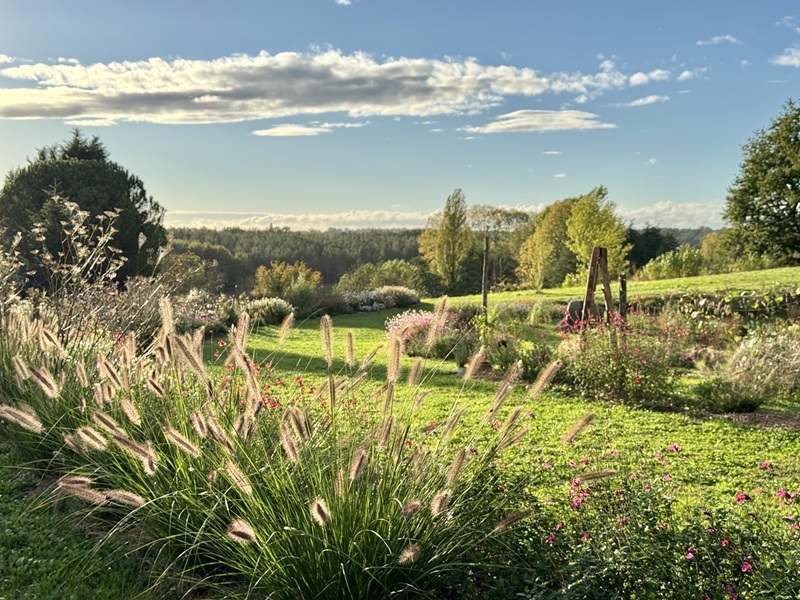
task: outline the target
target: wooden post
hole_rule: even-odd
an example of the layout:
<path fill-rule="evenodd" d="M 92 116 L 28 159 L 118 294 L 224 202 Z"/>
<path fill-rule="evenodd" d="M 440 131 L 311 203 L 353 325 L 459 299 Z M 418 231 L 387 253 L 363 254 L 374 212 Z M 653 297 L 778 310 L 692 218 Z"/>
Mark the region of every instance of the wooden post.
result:
<path fill-rule="evenodd" d="M 625 273 L 619 275 L 619 314 L 623 322 L 626 321 L 627 313 L 627 281 Z"/>
<path fill-rule="evenodd" d="M 488 306 L 488 284 L 489 262 L 490 239 L 487 231 L 484 238 L 484 251 L 483 260 L 482 283 L 482 305 L 484 313 L 486 313 Z"/>
<path fill-rule="evenodd" d="M 586 288 L 582 308 L 581 321 L 585 323 L 589 321 L 591 314 L 591 309 L 594 304 L 595 293 L 598 276 L 598 266 L 601 248 L 598 246 L 594 246 L 589 265 L 589 270 L 587 278 Z"/>
<path fill-rule="evenodd" d="M 606 319 L 608 323 L 611 323 L 611 314 L 614 309 L 614 303 L 611 291 L 608 269 L 607 248 L 600 248 L 599 263 L 599 269 L 603 285 L 603 290 L 606 306 Z"/>

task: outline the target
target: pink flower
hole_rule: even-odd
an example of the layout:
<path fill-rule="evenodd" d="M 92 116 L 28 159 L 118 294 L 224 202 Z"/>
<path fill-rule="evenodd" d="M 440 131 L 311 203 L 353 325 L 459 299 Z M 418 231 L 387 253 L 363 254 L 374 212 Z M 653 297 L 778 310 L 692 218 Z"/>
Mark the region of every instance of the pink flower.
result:
<path fill-rule="evenodd" d="M 636 480 L 635 479 L 637 478 L 637 474 L 636 472 L 632 472 L 630 475 L 630 479 Z"/>
<path fill-rule="evenodd" d="M 748 571 L 752 569 L 753 565 L 747 561 L 744 561 L 741 566 L 741 570 L 743 573 Z"/>
<path fill-rule="evenodd" d="M 551 460 L 547 460 L 544 465 L 547 469 L 553 468 L 553 463 Z"/>
<path fill-rule="evenodd" d="M 674 444 L 670 444 L 668 447 L 669 450 L 676 452 L 681 452 L 682 450 L 682 448 L 678 445 Z"/>
<path fill-rule="evenodd" d="M 781 498 L 783 498 L 787 496 L 787 491 L 784 489 L 779 489 L 776 493 L 776 497 Z"/>
<path fill-rule="evenodd" d="M 590 537 L 591 536 L 587 533 L 589 532 L 584 532 L 580 539 L 582 541 L 587 541 Z"/>
<path fill-rule="evenodd" d="M 722 547 L 726 547 L 730 544 L 730 540 L 727 538 L 723 538 L 721 541 L 721 545 Z"/>
<path fill-rule="evenodd" d="M 564 525 L 564 523 L 562 522 L 560 522 L 556 524 L 555 529 L 557 531 L 563 529 Z"/>
<path fill-rule="evenodd" d="M 773 464 L 769 461 L 765 461 L 760 464 L 760 468 L 765 469 L 769 469 L 773 467 Z"/>
<path fill-rule="evenodd" d="M 616 521 L 619 524 L 626 524 L 627 522 L 627 516 L 624 516 Z"/>
<path fill-rule="evenodd" d="M 690 560 L 694 558 L 694 548 L 690 547 L 687 552 L 685 556 L 686 559 Z"/>
<path fill-rule="evenodd" d="M 554 534 L 550 534 L 545 538 L 544 543 L 547 544 L 552 544 L 555 539 L 556 539 L 556 535 Z"/>
<path fill-rule="evenodd" d="M 737 504 L 740 504 L 745 501 L 750 499 L 748 495 L 743 492 L 738 492 L 736 496 L 736 500 Z"/>
<path fill-rule="evenodd" d="M 671 479 L 671 478 L 670 474 L 666 474 L 663 476 L 663 480 L 666 481 L 670 481 Z"/>

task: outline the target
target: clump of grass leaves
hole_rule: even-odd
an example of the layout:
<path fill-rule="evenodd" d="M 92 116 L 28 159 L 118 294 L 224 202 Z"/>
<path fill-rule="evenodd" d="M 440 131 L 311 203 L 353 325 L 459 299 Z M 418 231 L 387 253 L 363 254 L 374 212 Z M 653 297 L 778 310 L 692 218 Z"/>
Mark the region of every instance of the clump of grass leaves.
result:
<path fill-rule="evenodd" d="M 396 368 L 379 391 L 359 372 L 341 379 L 333 372 L 301 394 L 266 392 L 275 375 L 263 373 L 246 353 L 247 315 L 243 316 L 228 340 L 229 365 L 221 376 L 210 376 L 202 361 L 202 333 L 189 338 L 175 333 L 168 302 L 161 302 L 163 328 L 151 346 L 143 350 L 131 334 L 119 341 L 107 338 L 102 331 L 63 330 L 19 307 L 3 307 L 0 343 L 0 375 L 3 387 L 0 402 L 0 429 L 29 461 L 59 476 L 52 495 L 106 523 L 110 537 L 134 528 L 169 558 L 170 567 L 162 574 L 201 586 L 238 582 L 260 598 L 369 598 L 436 593 L 463 581 L 465 573 L 512 562 L 514 525 L 531 514 L 514 486 L 504 485 L 498 459 L 527 431 L 517 423 L 520 409 L 512 409 L 503 426 L 482 440 L 456 435 L 464 410 L 456 405 L 440 427 L 413 425 L 419 389 L 395 386 L 399 376 Z M 514 380 L 504 382 L 487 418 L 496 418 Z M 331 322 L 322 320 L 323 354 L 331 366 Z"/>

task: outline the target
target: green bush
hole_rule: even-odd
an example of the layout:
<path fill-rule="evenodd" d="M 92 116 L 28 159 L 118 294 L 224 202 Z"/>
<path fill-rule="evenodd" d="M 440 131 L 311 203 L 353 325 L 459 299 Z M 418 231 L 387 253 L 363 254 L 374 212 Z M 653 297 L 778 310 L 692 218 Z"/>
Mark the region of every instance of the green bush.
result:
<path fill-rule="evenodd" d="M 263 298 L 253 300 L 247 303 L 245 309 L 253 326 L 275 325 L 281 323 L 294 309 L 290 303 L 280 298 Z"/>
<path fill-rule="evenodd" d="M 653 334 L 650 330 L 635 323 L 618 322 L 608 326 L 598 323 L 570 336 L 559 348 L 559 354 L 565 363 L 562 373 L 574 390 L 587 397 L 632 405 L 655 406 L 669 402 L 675 391 L 675 382 L 671 367 L 675 350 L 669 340 Z"/>

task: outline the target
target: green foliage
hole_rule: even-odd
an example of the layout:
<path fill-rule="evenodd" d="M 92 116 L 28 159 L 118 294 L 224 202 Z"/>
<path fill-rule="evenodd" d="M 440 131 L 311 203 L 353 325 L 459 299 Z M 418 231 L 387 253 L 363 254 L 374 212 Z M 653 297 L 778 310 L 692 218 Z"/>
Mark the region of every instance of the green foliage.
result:
<path fill-rule="evenodd" d="M 431 270 L 439 276 L 446 291 L 454 291 L 465 278 L 465 262 L 474 246 L 474 239 L 468 221 L 468 210 L 464 194 L 457 188 L 447 199 L 443 211 L 435 214 L 429 219 L 427 226 L 419 238 L 419 252 L 430 265 Z"/>
<path fill-rule="evenodd" d="M 692 386 L 693 406 L 701 410 L 713 413 L 751 412 L 757 410 L 768 398 L 758 389 L 753 386 L 721 377 L 710 377 L 697 382 Z"/>
<path fill-rule="evenodd" d="M 245 309 L 253 326 L 276 325 L 281 323 L 294 309 L 292 305 L 282 298 L 258 298 L 248 302 Z"/>
<path fill-rule="evenodd" d="M 656 406 L 669 403 L 675 391 L 675 383 L 672 371 L 676 350 L 669 332 L 654 331 L 650 323 L 633 320 L 626 323 L 616 322 L 607 326 L 599 323 L 581 330 L 565 340 L 559 349 L 559 353 L 565 363 L 562 372 L 574 391 L 591 398 L 640 406 Z"/>
<path fill-rule="evenodd" d="M 577 199 L 566 199 L 549 206 L 534 221 L 538 223 L 532 235 L 522 244 L 517 272 L 521 282 L 537 289 L 558 287 L 567 275 L 575 271 L 577 258 L 574 252 L 568 247 L 567 226 L 572 210 L 576 203 Z"/>
<path fill-rule="evenodd" d="M 662 254 L 648 262 L 637 274 L 637 278 L 644 280 L 653 280 L 696 276 L 701 274 L 704 268 L 704 261 L 702 251 L 685 244 L 680 247 Z"/>
<path fill-rule="evenodd" d="M 309 307 L 312 299 L 321 281 L 321 275 L 318 271 L 314 271 L 301 261 L 291 264 L 278 261 L 272 261 L 269 267 L 259 265 L 255 275 L 255 286 L 250 295 L 258 297 L 282 298 L 302 310 Z"/>
<path fill-rule="evenodd" d="M 353 271 L 343 274 L 336 286 L 338 293 L 367 291 L 386 286 L 401 286 L 414 289 L 419 282 L 419 274 L 417 266 L 405 260 L 393 259 L 376 265 L 369 263 L 362 264 Z"/>
<path fill-rule="evenodd" d="M 627 241 L 628 229 L 615 212 L 616 204 L 607 200 L 608 192 L 605 187 L 599 186 L 583 196 L 579 197 L 571 211 L 567 224 L 567 245 L 575 254 L 582 271 L 587 272 L 593 249 L 596 245 L 608 250 L 608 268 L 610 276 L 614 277 L 627 270 L 627 256 L 631 248 Z"/>
<path fill-rule="evenodd" d="M 779 115 L 773 119 L 768 129 L 756 131 L 754 135 L 743 147 L 743 159 L 740 170 L 728 191 L 724 216 L 731 226 L 743 252 L 767 253 L 795 264 L 800 260 L 800 107 L 793 100 L 788 100 Z"/>
<path fill-rule="evenodd" d="M 674 235 L 666 230 L 648 224 L 644 229 L 640 230 L 630 228 L 628 231 L 627 241 L 631 247 L 628 257 L 630 263 L 633 269 L 641 268 L 652 260 L 665 253 L 677 248 L 679 244 Z"/>
<path fill-rule="evenodd" d="M 152 273 L 158 249 L 166 245 L 166 232 L 162 225 L 164 209 L 146 191 L 142 182 L 118 164 L 108 160 L 105 149 L 96 137 L 87 141 L 76 128 L 71 140 L 39 151 L 37 158 L 26 166 L 9 172 L 0 193 L 0 230 L 4 230 L 1 242 L 6 249 L 17 234 L 22 234 L 19 248 L 23 262 L 29 270 L 41 271 L 40 257 L 33 251 L 40 246 L 37 236 L 41 235 L 47 250 L 53 257 L 64 251 L 60 223 L 65 217 L 64 199 L 74 202 L 91 217 L 101 216 L 110 211 L 118 213 L 110 245 L 120 250 L 126 261 L 115 274 L 122 281 L 137 273 Z M 33 276 L 33 282 L 43 285 L 42 275 Z"/>

